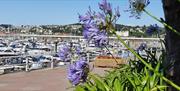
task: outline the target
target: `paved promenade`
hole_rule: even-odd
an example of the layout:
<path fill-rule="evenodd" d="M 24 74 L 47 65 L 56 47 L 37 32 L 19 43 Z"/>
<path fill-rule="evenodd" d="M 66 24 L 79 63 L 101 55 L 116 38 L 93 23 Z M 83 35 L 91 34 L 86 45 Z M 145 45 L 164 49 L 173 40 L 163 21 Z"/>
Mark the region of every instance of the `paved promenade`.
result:
<path fill-rule="evenodd" d="M 63 66 L 58 68 L 52 69 L 47 69 L 37 70 L 29 72 L 23 72 L 11 73 L 3 75 L 0 75 L 0 91 L 73 91 L 72 89 L 68 89 L 71 85 L 66 77 L 67 73 L 66 74 L 67 67 L 65 66 Z M 95 68 L 94 71 L 96 73 L 102 74 L 105 72 L 102 70 L 106 70 L 106 68 Z"/>

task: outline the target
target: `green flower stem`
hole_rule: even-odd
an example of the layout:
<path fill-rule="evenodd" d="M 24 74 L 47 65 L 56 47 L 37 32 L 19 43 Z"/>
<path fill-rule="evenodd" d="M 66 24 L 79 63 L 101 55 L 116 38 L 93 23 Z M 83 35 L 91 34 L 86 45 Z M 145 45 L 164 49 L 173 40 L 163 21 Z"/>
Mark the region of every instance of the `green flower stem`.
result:
<path fill-rule="evenodd" d="M 136 53 L 133 49 L 128 46 L 120 36 L 116 34 L 115 30 L 112 30 L 112 33 L 115 34 L 118 39 L 118 41 L 119 39 L 121 43 L 131 52 L 140 60 L 144 63 L 142 64 L 145 64 L 150 70 L 154 70 L 148 63 L 143 60 L 141 56 Z"/>
<path fill-rule="evenodd" d="M 144 9 L 143 11 L 148 15 L 154 19 L 161 23 L 166 27 L 168 28 L 175 33 L 180 36 L 180 32 L 179 32 L 166 23 L 162 21 L 156 17 L 154 16 Z"/>
<path fill-rule="evenodd" d="M 141 56 L 136 53 L 133 49 L 129 47 L 119 35 L 117 35 L 114 29 L 112 29 L 112 33 L 115 34 L 115 35 L 122 44 L 131 52 L 144 64 L 145 64 L 146 68 L 147 67 L 156 74 L 158 75 L 165 81 L 172 86 L 178 90 L 180 90 L 180 86 L 177 85 L 170 80 L 169 80 L 163 76 L 162 75 L 161 76 L 159 72 L 158 74 L 157 70 L 156 72 L 153 67 L 143 60 Z"/>
<path fill-rule="evenodd" d="M 178 90 L 180 90 L 180 86 L 177 85 L 170 80 L 168 79 L 163 76 L 162 75 L 162 79 L 172 86 Z"/>
<path fill-rule="evenodd" d="M 118 63 L 118 62 L 111 52 L 110 51 L 106 45 L 105 47 L 109 52 L 115 61 L 117 65 Z"/>

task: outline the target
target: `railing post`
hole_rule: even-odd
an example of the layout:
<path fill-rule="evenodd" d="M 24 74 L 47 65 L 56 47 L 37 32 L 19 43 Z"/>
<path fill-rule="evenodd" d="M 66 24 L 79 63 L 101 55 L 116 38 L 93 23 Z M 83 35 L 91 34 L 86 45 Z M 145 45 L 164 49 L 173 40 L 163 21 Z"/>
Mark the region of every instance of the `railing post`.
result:
<path fill-rule="evenodd" d="M 87 53 L 87 58 L 88 64 L 90 62 L 89 53 L 88 51 Z"/>
<path fill-rule="evenodd" d="M 55 68 L 54 67 L 54 61 L 52 56 L 51 58 L 51 69 Z"/>
<path fill-rule="evenodd" d="M 29 70 L 29 65 L 28 58 L 26 58 L 26 68 L 25 69 L 27 73 Z"/>

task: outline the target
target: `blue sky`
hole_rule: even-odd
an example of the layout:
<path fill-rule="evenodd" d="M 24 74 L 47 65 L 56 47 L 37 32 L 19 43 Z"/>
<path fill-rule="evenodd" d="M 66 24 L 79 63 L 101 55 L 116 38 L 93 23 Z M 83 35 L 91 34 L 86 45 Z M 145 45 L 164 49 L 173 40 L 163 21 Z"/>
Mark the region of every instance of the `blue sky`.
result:
<path fill-rule="evenodd" d="M 92 10 L 99 11 L 98 6 L 98 2 L 102 1 L 100 0 L 0 0 L 0 24 L 4 24 L 23 25 L 32 25 L 51 24 L 55 24 L 62 25 L 76 23 L 78 22 L 78 13 L 83 14 L 88 10 L 88 6 L 91 6 Z M 150 17 L 145 14 L 142 14 L 142 19 L 138 20 L 134 18 L 129 18 L 130 15 L 129 12 L 125 12 L 123 11 L 128 9 L 128 0 L 109 0 L 107 1 L 111 2 L 113 7 L 119 6 L 120 8 L 121 16 L 117 23 L 128 25 L 148 25 L 158 23 L 158 25 L 161 25 Z M 161 0 L 150 0 L 151 2 L 149 6 L 146 9 L 154 15 L 158 17 L 164 17 Z"/>

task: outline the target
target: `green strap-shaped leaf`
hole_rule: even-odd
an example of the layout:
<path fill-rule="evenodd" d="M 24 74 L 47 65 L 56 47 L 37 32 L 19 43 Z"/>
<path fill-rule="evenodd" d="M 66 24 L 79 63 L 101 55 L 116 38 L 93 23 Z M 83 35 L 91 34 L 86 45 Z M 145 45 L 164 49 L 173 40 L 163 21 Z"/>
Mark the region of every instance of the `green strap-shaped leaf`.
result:
<path fill-rule="evenodd" d="M 83 86 L 79 85 L 77 86 L 76 87 L 74 91 L 86 91 Z"/>
<path fill-rule="evenodd" d="M 156 91 L 160 90 L 161 91 L 165 91 L 163 90 L 167 88 L 167 86 L 157 86 L 153 88 L 149 91 Z"/>
<path fill-rule="evenodd" d="M 99 89 L 103 91 L 110 91 L 110 87 L 106 84 L 105 85 L 103 78 L 102 80 L 99 76 L 91 74 L 89 76 L 91 77 Z"/>
<path fill-rule="evenodd" d="M 122 91 L 121 88 L 121 84 L 119 79 L 118 81 L 117 77 L 114 82 L 114 91 Z"/>
<path fill-rule="evenodd" d="M 91 85 L 87 83 L 84 84 L 84 85 L 88 90 L 89 91 L 97 91 L 97 88 L 96 87 Z"/>
<path fill-rule="evenodd" d="M 135 88 L 137 88 L 135 83 L 131 78 L 129 75 L 125 74 L 126 77 L 133 86 Z"/>

